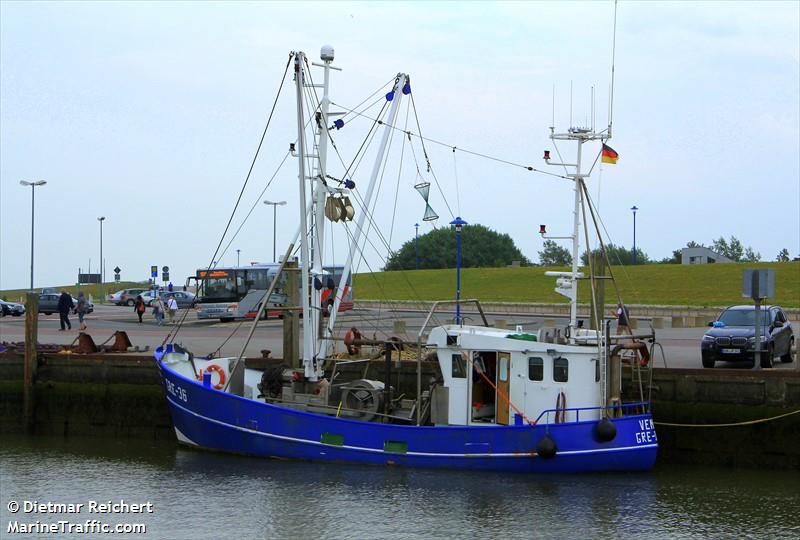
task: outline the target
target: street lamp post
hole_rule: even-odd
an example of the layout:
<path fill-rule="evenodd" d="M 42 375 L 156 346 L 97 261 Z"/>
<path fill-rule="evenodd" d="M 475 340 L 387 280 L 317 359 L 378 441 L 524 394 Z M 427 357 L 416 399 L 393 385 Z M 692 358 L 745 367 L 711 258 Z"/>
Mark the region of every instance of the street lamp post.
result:
<path fill-rule="evenodd" d="M 97 218 L 100 224 L 100 273 L 101 279 L 100 286 L 102 298 L 105 298 L 104 289 L 104 270 L 103 247 L 103 223 L 106 218 L 103 216 Z"/>
<path fill-rule="evenodd" d="M 240 249 L 238 249 L 236 250 L 237 254 L 237 266 L 240 266 Z"/>
<path fill-rule="evenodd" d="M 633 265 L 637 265 L 636 241 L 636 213 L 638 209 L 635 205 L 630 209 L 633 213 L 633 246 L 632 255 Z"/>
<path fill-rule="evenodd" d="M 416 270 L 419 270 L 419 261 L 418 240 L 418 232 L 419 224 L 415 222 L 415 250 L 416 266 Z"/>
<path fill-rule="evenodd" d="M 29 182 L 25 181 L 20 181 L 20 184 L 24 186 L 30 186 L 32 189 L 31 218 L 31 259 L 30 282 L 30 290 L 33 291 L 34 263 L 34 213 L 35 187 L 45 185 L 46 181 L 40 181 Z"/>
<path fill-rule="evenodd" d="M 276 253 L 275 249 L 276 241 L 276 207 L 280 205 L 281 206 L 285 205 L 287 201 L 279 201 L 275 202 L 267 200 L 263 200 L 264 204 L 273 206 L 273 262 L 277 262 L 276 259 Z"/>
<path fill-rule="evenodd" d="M 460 282 L 461 260 L 461 234 L 463 225 L 468 223 L 457 216 L 450 224 L 455 226 L 457 246 L 457 262 L 456 260 L 457 270 L 456 297 L 456 310 L 455 323 L 460 325 L 461 321 L 460 298 Z"/>

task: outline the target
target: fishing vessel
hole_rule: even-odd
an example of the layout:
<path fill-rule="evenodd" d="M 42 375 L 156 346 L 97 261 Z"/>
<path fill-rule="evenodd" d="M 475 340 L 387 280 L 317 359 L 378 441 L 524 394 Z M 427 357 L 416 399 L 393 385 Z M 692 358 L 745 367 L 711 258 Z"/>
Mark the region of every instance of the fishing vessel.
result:
<path fill-rule="evenodd" d="M 584 277 L 578 267 L 581 216 L 586 224 L 587 196 L 580 156 L 584 144 L 610 139 L 611 126 L 597 134 L 593 129 L 571 128 L 563 134 L 551 129 L 551 139 L 577 143 L 577 163 L 557 165 L 572 171 L 562 177 L 575 183 L 574 233 L 566 238 L 572 240 L 573 270 L 554 274 L 558 291 L 570 300 L 570 318 L 566 327 L 527 332 L 521 327 L 510 330 L 491 327 L 478 301 L 457 299 L 434 303 L 415 339 L 404 342 L 385 336 L 366 340 L 355 328 L 337 334 L 336 320 L 371 204 L 375 184 L 401 102 L 413 94 L 409 76 L 399 72 L 382 99 L 381 118 L 375 122 L 373 138 L 383 131 L 365 192 L 357 190 L 347 171 L 338 179 L 330 174 L 327 159 L 331 135 L 345 124 L 330 111 L 329 77 L 334 56 L 332 47 L 322 47 L 323 85 L 313 85 L 309 63 L 302 52 L 291 53 L 297 105 L 297 139 L 290 149 L 297 158 L 300 211 L 297 239 L 303 323 L 302 352 L 296 365 L 276 365 L 257 370 L 245 366 L 244 349 L 234 358 L 198 357 L 171 338 L 155 354 L 178 442 L 192 447 L 269 458 L 524 473 L 571 473 L 649 470 L 655 463 L 658 445 L 649 404 L 642 393 L 631 399 L 621 392 L 621 372 L 625 353 L 633 359 L 634 368 L 648 354 L 645 342 L 632 335 L 614 335 L 601 307 L 594 307 L 595 329 L 583 328 L 577 312 L 578 284 Z M 327 279 L 323 267 L 325 220 L 347 224 L 356 218 L 351 200 L 358 200 L 361 206 L 338 288 Z M 467 324 L 461 306 L 471 307 L 483 324 Z M 322 290 L 334 289 L 332 306 L 321 305 Z M 401 392 L 398 371 L 405 369 L 405 380 L 416 380 Z M 294 252 L 294 242 L 284 254 L 278 275 Z M 279 284 L 277 275 L 263 296 L 268 299 Z M 455 304 L 455 318 L 442 321 L 442 309 L 450 315 Z M 322 99 L 315 100 L 314 87 L 323 89 Z M 250 338 L 261 316 L 254 319 Z M 410 141 L 413 132 L 401 129 Z"/>

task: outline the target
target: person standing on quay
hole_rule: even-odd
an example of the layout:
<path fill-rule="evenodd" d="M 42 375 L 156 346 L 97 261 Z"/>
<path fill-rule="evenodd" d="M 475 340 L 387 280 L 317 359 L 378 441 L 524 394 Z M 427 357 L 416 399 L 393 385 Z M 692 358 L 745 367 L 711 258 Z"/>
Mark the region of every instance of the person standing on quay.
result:
<path fill-rule="evenodd" d="M 167 304 L 170 322 L 170 324 L 174 324 L 175 317 L 177 313 L 178 309 L 178 305 L 176 300 L 174 296 L 169 297 L 168 304 Z"/>
<path fill-rule="evenodd" d="M 166 309 L 163 301 L 160 295 L 153 302 L 153 314 L 156 321 L 159 326 L 163 325 L 165 314 Z"/>
<path fill-rule="evenodd" d="M 138 316 L 138 321 L 140 325 L 142 322 L 142 317 L 146 310 L 146 307 L 143 299 L 141 295 L 138 295 L 134 306 L 134 310 Z"/>
<path fill-rule="evenodd" d="M 84 332 L 87 328 L 84 319 L 86 314 L 88 310 L 88 304 L 84 292 L 80 290 L 78 297 L 77 305 L 76 309 L 80 324 L 79 330 Z"/>
<path fill-rule="evenodd" d="M 69 320 L 69 312 L 74 307 L 71 295 L 66 290 L 62 290 L 58 302 L 58 307 L 60 318 L 60 331 L 65 331 L 65 329 L 71 330 L 71 324 Z"/>

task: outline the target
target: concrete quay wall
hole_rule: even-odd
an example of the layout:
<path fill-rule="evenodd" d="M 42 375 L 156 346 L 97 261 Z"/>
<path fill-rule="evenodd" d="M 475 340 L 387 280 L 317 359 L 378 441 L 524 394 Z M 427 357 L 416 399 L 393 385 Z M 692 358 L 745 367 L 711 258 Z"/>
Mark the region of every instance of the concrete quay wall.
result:
<path fill-rule="evenodd" d="M 706 326 L 708 322 L 713 321 L 726 306 L 712 306 L 706 307 L 645 305 L 631 304 L 627 306 L 631 313 L 632 319 L 644 324 L 651 322 L 655 328 L 664 327 L 695 327 Z M 555 317 L 569 317 L 569 305 L 564 303 L 525 303 L 503 302 L 480 302 L 485 313 L 509 315 L 519 314 Z M 383 301 L 358 299 L 356 303 L 357 307 L 362 308 L 404 311 L 430 311 L 433 302 L 423 301 Z M 800 308 L 783 308 L 789 319 L 795 321 L 800 320 Z M 590 315 L 590 304 L 578 304 L 578 316 L 587 319 Z M 478 313 L 473 304 L 462 304 L 462 313 Z M 616 304 L 607 304 L 603 313 L 607 314 L 616 308 Z M 749 300 L 742 298 L 742 304 L 747 304 Z"/>

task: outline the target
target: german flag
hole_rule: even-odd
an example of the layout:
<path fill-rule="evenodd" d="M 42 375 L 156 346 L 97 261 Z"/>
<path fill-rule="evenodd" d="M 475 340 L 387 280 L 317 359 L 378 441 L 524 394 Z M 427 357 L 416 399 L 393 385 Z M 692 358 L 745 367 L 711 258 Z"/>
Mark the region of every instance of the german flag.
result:
<path fill-rule="evenodd" d="M 601 160 L 603 163 L 616 164 L 618 157 L 618 153 L 610 147 L 603 143 L 602 148 L 602 158 Z"/>

